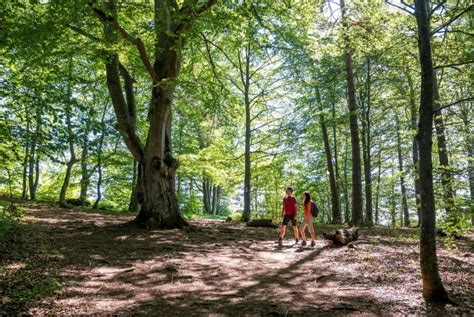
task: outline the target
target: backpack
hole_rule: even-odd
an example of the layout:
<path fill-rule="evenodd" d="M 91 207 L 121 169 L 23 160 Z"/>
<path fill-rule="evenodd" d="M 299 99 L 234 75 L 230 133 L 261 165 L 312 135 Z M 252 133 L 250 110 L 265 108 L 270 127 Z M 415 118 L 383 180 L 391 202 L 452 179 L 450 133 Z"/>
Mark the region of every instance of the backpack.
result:
<path fill-rule="evenodd" d="M 317 217 L 319 213 L 319 210 L 315 203 L 316 202 L 311 201 L 311 213 L 313 217 Z"/>

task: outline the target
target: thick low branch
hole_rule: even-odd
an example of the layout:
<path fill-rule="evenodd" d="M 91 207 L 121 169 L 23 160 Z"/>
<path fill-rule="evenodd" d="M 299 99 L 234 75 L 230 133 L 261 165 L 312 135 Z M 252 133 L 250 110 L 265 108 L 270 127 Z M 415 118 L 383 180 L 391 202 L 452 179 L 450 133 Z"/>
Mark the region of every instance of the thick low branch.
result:
<path fill-rule="evenodd" d="M 95 5 L 95 1 L 90 1 L 89 5 L 95 14 L 101 22 L 107 24 L 120 33 L 123 38 L 131 43 L 135 45 L 139 52 L 139 56 L 148 72 L 153 80 L 156 85 L 160 80 L 151 63 L 149 58 L 144 44 L 142 40 L 138 37 L 134 37 L 124 28 L 120 24 L 113 16 L 109 15 L 96 7 Z"/>
<path fill-rule="evenodd" d="M 134 124 L 134 120 L 130 115 L 130 111 L 125 100 L 123 95 L 120 81 L 119 68 L 120 68 L 117 54 L 107 56 L 106 63 L 107 84 L 116 116 L 117 120 L 117 128 L 121 133 L 128 148 L 136 161 L 141 161 L 143 154 L 143 146 L 137 134 L 135 125 Z M 131 78 L 124 78 L 126 83 Z M 127 94 L 127 99 L 133 98 Z M 130 87 L 126 87 L 126 91 L 130 89 Z M 122 65 L 122 70 L 126 69 Z"/>

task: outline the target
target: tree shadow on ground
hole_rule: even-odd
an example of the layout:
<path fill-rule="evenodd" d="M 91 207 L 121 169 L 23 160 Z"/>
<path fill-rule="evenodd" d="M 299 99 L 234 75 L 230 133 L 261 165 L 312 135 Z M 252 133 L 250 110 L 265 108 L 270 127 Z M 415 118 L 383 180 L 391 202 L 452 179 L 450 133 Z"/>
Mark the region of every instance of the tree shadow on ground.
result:
<path fill-rule="evenodd" d="M 48 266 L 50 276 L 56 276 L 61 282 L 60 293 L 46 298 L 40 298 L 26 307 L 17 309 L 15 313 L 43 314 L 49 312 L 65 315 L 78 314 L 119 314 L 206 315 L 213 313 L 229 315 L 305 315 L 390 314 L 400 312 L 397 307 L 403 307 L 402 313 L 423 313 L 421 301 L 418 295 L 416 304 L 404 303 L 414 296 L 411 291 L 398 297 L 385 292 L 396 293 L 396 288 L 403 284 L 407 275 L 400 272 L 392 277 L 390 286 L 383 283 L 385 276 L 371 269 L 381 265 L 390 269 L 398 267 L 403 249 L 393 250 L 391 245 L 374 246 L 369 243 L 352 250 L 345 248 L 334 248 L 317 239 L 317 248 L 297 246 L 287 240 L 281 248 L 275 242 L 279 230 L 271 228 L 250 229 L 239 224 L 208 220 L 192 222 L 196 227 L 186 230 L 148 231 L 124 224 L 131 216 L 122 217 L 62 210 L 43 210 L 30 212 L 31 220 L 48 236 L 58 255 L 40 268 L 38 274 Z M 377 259 L 370 256 L 379 252 Z"/>

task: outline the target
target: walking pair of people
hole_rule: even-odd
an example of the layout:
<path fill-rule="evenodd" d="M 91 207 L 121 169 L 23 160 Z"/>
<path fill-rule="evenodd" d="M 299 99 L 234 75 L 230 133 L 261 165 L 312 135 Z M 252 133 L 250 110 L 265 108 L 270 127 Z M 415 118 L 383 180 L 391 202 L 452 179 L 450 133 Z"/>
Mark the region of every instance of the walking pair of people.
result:
<path fill-rule="evenodd" d="M 302 244 L 304 247 L 307 244 L 305 231 L 307 226 L 311 236 L 311 246 L 314 247 L 315 245 L 315 234 L 313 224 L 314 217 L 312 208 L 315 208 L 315 206 L 311 199 L 310 193 L 306 192 L 303 193 L 303 204 L 304 216 L 303 221 L 300 226 L 299 231 L 297 225 L 297 208 L 298 204 L 297 200 L 293 195 L 293 188 L 289 187 L 286 190 L 286 195 L 283 200 L 282 211 L 283 219 L 278 242 L 281 246 L 286 233 L 286 228 L 289 222 L 291 221 L 295 238 L 296 245 L 299 241 L 299 235 L 301 232 Z"/>

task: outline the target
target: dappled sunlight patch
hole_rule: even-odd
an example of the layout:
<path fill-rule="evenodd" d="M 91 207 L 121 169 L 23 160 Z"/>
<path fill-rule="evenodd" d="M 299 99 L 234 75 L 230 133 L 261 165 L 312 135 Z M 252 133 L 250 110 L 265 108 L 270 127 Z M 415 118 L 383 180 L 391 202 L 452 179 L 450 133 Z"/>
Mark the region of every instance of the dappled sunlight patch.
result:
<path fill-rule="evenodd" d="M 404 231 L 402 235 L 392 230 L 387 236 L 377 229 L 375 236 L 363 233 L 353 248 L 333 247 L 317 235 L 316 247 L 295 245 L 291 233 L 280 248 L 276 243 L 279 230 L 271 228 L 248 228 L 238 223 L 228 223 L 218 220 L 192 220 L 193 230 L 160 230 L 146 231 L 123 223 L 124 217 L 63 210 L 30 214 L 30 221 L 42 226 L 57 246 L 59 253 L 54 259 L 61 265 L 57 272 L 61 278 L 60 295 L 51 297 L 38 305 L 30 312 L 39 312 L 41 307 L 54 306 L 55 312 L 62 315 L 85 314 L 154 314 L 158 311 L 165 315 L 184 315 L 188 314 L 205 315 L 216 313 L 231 315 L 237 311 L 242 314 L 259 315 L 269 312 L 292 315 L 323 313 L 327 315 L 344 312 L 386 314 L 422 314 L 424 310 L 419 269 L 419 248 L 410 231 Z M 450 250 L 440 248 L 440 267 L 443 277 L 460 284 L 469 284 L 467 272 L 472 269 L 472 257 L 464 257 L 468 249 Z M 462 289 L 459 285 L 447 283 L 448 287 Z M 462 288 L 466 293 L 473 291 Z"/>

